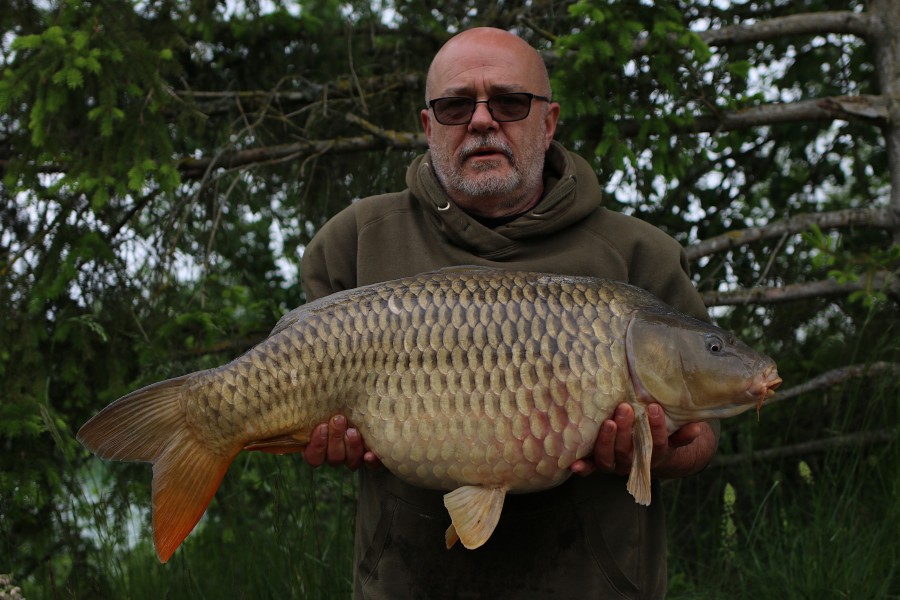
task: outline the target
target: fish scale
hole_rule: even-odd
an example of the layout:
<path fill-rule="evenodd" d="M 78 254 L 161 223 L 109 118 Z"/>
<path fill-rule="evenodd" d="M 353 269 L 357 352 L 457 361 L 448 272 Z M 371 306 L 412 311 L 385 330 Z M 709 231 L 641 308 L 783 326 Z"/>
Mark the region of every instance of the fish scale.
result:
<path fill-rule="evenodd" d="M 77 438 L 101 457 L 120 460 L 147 460 L 154 463 L 154 537 L 158 554 L 164 562 L 199 520 L 233 458 L 243 449 L 280 453 L 303 450 L 313 428 L 338 413 L 346 415 L 385 466 L 409 484 L 450 491 L 444 499 L 452 520 L 447 536 L 448 546 L 458 538 L 470 549 L 485 543 L 497 521 L 505 493 L 524 493 L 556 486 L 570 476 L 572 462 L 591 453 L 601 423 L 622 401 L 632 404 L 636 414 L 635 463 L 627 486 L 638 502 L 649 503 L 649 455 L 652 449 L 643 403 L 658 402 L 665 407 L 670 429 L 689 421 L 736 414 L 763 400 L 780 382 L 774 364 L 715 327 L 677 313 L 646 292 L 626 284 L 583 277 L 459 268 L 348 290 L 308 304 L 286 314 L 267 339 L 226 365 L 154 384 L 125 396 L 99 413 L 80 430 Z M 728 358 L 710 350 L 709 335 L 731 352 Z"/>

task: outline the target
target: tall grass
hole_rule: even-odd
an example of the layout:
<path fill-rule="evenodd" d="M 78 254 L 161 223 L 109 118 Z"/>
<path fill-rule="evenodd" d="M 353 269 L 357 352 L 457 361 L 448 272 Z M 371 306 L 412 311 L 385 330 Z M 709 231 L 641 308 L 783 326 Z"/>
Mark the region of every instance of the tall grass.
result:
<path fill-rule="evenodd" d="M 824 453 L 786 458 L 765 464 L 750 464 L 710 470 L 698 477 L 667 486 L 672 496 L 669 507 L 670 599 L 848 598 L 873 599 L 900 598 L 900 444 L 896 438 L 890 443 L 836 448 Z M 874 389 L 864 384 L 847 386 L 838 397 L 830 430 L 808 432 L 811 437 L 826 437 L 860 427 L 864 430 L 896 427 L 900 390 L 895 381 Z M 764 408 L 760 429 L 773 419 L 804 422 L 799 413 L 821 410 L 821 398 L 807 398 L 768 414 Z"/>
<path fill-rule="evenodd" d="M 26 600 L 77 598 L 129 600 L 188 599 L 281 599 L 290 598 L 329 599 L 350 597 L 355 484 L 353 475 L 342 469 L 311 469 L 298 457 L 246 453 L 232 466 L 205 517 L 166 564 L 159 563 L 152 546 L 148 511 L 144 511 L 132 534 L 121 530 L 130 520 L 110 511 L 111 499 L 86 495 L 73 500 L 83 513 L 90 513 L 90 531 L 85 535 L 95 546 L 88 555 L 89 568 L 77 569 L 63 556 L 52 557 L 53 576 L 39 577 L 21 582 Z M 126 470 L 146 487 L 151 477 L 149 466 L 138 467 L 113 464 L 106 467 L 113 471 Z M 146 492 L 132 499 L 137 506 L 150 507 Z"/>

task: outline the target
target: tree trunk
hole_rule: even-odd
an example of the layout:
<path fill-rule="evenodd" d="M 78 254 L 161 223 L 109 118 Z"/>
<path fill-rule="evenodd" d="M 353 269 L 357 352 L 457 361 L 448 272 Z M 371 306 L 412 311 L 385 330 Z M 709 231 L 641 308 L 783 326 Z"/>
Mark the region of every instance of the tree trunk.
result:
<path fill-rule="evenodd" d="M 876 69 L 881 93 L 887 100 L 888 117 L 882 129 L 887 148 L 891 180 L 891 192 L 890 207 L 895 213 L 900 214 L 900 126 L 900 61 L 900 3 L 895 0 L 871 0 L 869 12 L 873 18 L 870 42 L 874 51 Z M 900 243 L 900 231 L 894 235 L 894 243 Z"/>

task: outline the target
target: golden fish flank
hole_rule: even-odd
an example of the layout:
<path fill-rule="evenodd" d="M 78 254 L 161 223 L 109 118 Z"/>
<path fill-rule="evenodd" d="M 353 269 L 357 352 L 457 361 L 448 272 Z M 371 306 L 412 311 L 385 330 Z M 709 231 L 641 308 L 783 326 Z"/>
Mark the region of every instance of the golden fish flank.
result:
<path fill-rule="evenodd" d="M 650 503 L 650 436 L 643 404 L 654 401 L 664 406 L 670 431 L 690 421 L 732 416 L 763 402 L 780 382 L 774 363 L 718 328 L 677 313 L 646 292 L 622 283 L 588 278 L 484 269 L 451 269 L 341 292 L 301 307 L 285 315 L 267 339 L 227 365 L 147 386 L 112 403 L 82 427 L 77 437 L 101 458 L 153 462 L 153 523 L 155 544 L 160 560 L 167 560 L 201 517 L 232 460 L 243 449 L 281 453 L 302 450 L 313 427 L 339 412 L 347 415 L 388 469 L 411 484 L 450 491 L 444 498 L 452 522 L 447 532 L 448 546 L 460 539 L 468 549 L 487 542 L 500 516 L 505 494 L 535 491 L 558 485 L 570 475 L 570 464 L 591 451 L 601 422 L 623 401 L 635 407 L 635 461 L 627 486 L 638 503 Z"/>

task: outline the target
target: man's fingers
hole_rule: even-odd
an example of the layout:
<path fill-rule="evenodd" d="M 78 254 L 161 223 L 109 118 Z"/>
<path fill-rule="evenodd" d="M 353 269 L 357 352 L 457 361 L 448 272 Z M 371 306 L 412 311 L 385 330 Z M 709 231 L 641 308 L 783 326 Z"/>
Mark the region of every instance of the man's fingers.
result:
<path fill-rule="evenodd" d="M 615 445 L 618 428 L 615 421 L 607 419 L 601 424 L 594 450 L 594 466 L 602 472 L 611 473 L 615 471 L 616 464 L 615 455 Z"/>
<path fill-rule="evenodd" d="M 329 465 L 336 466 L 344 464 L 346 459 L 345 435 L 347 432 L 347 423 L 346 418 L 341 415 L 336 415 L 328 421 L 328 430 L 327 453 L 326 459 Z"/>
<path fill-rule="evenodd" d="M 347 419 L 341 415 L 335 415 L 326 423 L 320 424 L 313 429 L 309 442 L 303 452 L 305 461 L 313 467 L 318 467 L 327 462 L 331 466 L 346 466 L 352 470 L 357 470 L 363 463 L 372 468 L 378 468 L 382 464 L 375 454 L 367 450 L 361 435 L 357 429 L 349 427 Z"/>
<path fill-rule="evenodd" d="M 356 470 L 363 462 L 365 451 L 361 436 L 356 428 L 348 428 L 344 437 L 344 443 L 346 451 L 346 466 L 352 470 Z"/>
<path fill-rule="evenodd" d="M 622 467 L 630 467 L 632 461 L 633 447 L 632 432 L 633 428 L 634 412 L 630 405 L 622 403 L 616 409 L 614 415 L 614 420 L 617 427 L 617 431 L 615 445 L 615 463 L 617 470 L 621 475 Z"/>
<path fill-rule="evenodd" d="M 326 452 L 328 441 L 328 425 L 323 423 L 317 426 L 313 431 L 309 442 L 303 452 L 304 460 L 313 467 L 319 467 L 325 462 Z"/>
<path fill-rule="evenodd" d="M 372 469 L 376 469 L 381 468 L 383 464 L 373 451 L 366 451 L 363 456 L 364 463 L 368 468 Z"/>
<path fill-rule="evenodd" d="M 669 450 L 669 443 L 668 432 L 664 412 L 659 404 L 651 403 L 647 408 L 647 414 L 650 427 L 653 444 L 653 457 L 657 460 L 661 460 L 666 458 Z"/>
<path fill-rule="evenodd" d="M 673 433 L 668 440 L 673 447 L 682 447 L 688 445 L 701 436 L 703 429 L 703 425 L 700 423 L 688 423 Z"/>

